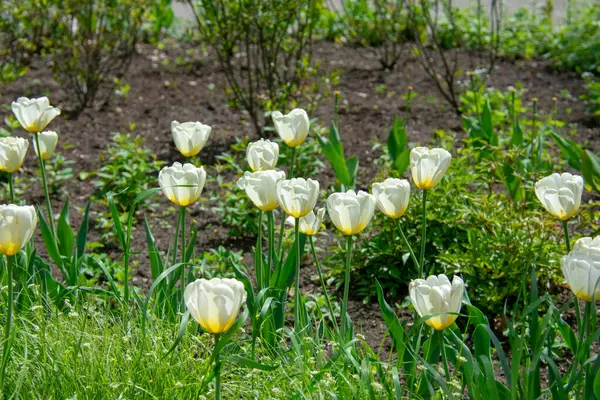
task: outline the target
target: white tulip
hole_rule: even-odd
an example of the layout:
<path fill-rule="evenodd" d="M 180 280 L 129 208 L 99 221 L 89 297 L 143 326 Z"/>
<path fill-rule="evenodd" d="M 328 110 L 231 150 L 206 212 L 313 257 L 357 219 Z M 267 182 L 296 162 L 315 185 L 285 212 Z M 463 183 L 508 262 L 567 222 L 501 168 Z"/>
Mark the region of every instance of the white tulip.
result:
<path fill-rule="evenodd" d="M 399 179 L 389 178 L 382 182 L 373 184 L 372 192 L 376 199 L 378 209 L 389 217 L 395 219 L 403 216 L 407 209 L 410 198 L 410 183 L 405 179 Z"/>
<path fill-rule="evenodd" d="M 43 97 L 35 99 L 31 99 L 24 97 L 19 97 L 16 102 L 12 102 L 11 107 L 14 114 L 23 128 L 29 132 L 35 133 L 43 131 L 52 120 L 61 113 L 59 109 L 50 106 L 49 101 L 47 97 Z"/>
<path fill-rule="evenodd" d="M 48 160 L 54 153 L 57 146 L 58 138 L 58 134 L 53 131 L 45 131 L 38 134 L 38 138 L 41 150 L 41 155 L 44 160 Z M 38 152 L 35 137 L 33 140 L 33 148 L 37 156 Z"/>
<path fill-rule="evenodd" d="M 206 179 L 206 173 L 203 167 L 197 168 L 193 164 L 187 163 L 183 165 L 176 161 L 172 166 L 163 168 L 159 173 L 159 184 L 165 196 L 174 203 L 181 206 L 187 206 L 193 203 L 200 197 L 204 187 Z"/>
<path fill-rule="evenodd" d="M 243 284 L 239 281 L 235 279 L 228 279 L 214 278 L 210 280 L 199 279 L 189 284 L 184 291 L 184 299 L 186 306 L 189 311 L 191 316 L 201 325 L 203 329 L 211 333 L 216 334 L 225 332 L 233 325 L 237 318 L 241 307 L 246 300 L 246 292 Z"/>
<path fill-rule="evenodd" d="M 333 193 L 327 200 L 327 211 L 330 218 L 338 230 L 342 231 L 346 235 L 352 235 L 360 233 L 369 223 L 373 216 L 376 203 L 375 196 L 363 191 L 356 193 L 353 189 L 343 193 Z"/>
<path fill-rule="evenodd" d="M 321 224 L 325 214 L 325 208 L 318 208 L 316 214 L 314 211 L 310 211 L 306 216 L 300 217 L 299 222 L 299 231 L 306 235 L 312 236 L 317 234 L 321 228 Z M 286 219 L 286 223 L 291 226 L 295 226 L 295 217 L 290 216 Z"/>
<path fill-rule="evenodd" d="M 411 150 L 410 157 L 410 168 L 413 181 L 417 187 L 423 190 L 428 190 L 433 188 L 438 185 L 448 169 L 452 158 L 450 153 L 444 149 L 439 148 L 429 149 L 425 147 L 417 147 Z"/>
<path fill-rule="evenodd" d="M 35 230 L 37 223 L 37 216 L 33 206 L 20 206 L 12 205 L 0 205 L 0 253 L 9 256 L 15 255 L 29 242 Z"/>
<path fill-rule="evenodd" d="M 464 282 L 460 277 L 454 276 L 452 284 L 444 274 L 429 276 L 426 280 L 418 279 L 411 281 L 409 286 L 409 290 L 411 301 L 417 312 L 420 317 L 437 313 L 443 313 L 429 318 L 424 322 L 435 330 L 442 330 L 450 326 L 456 319 L 460 311 L 464 290 Z"/>
<path fill-rule="evenodd" d="M 286 213 L 295 218 L 299 218 L 305 216 L 315 207 L 319 194 L 319 182 L 311 179 L 298 178 L 294 178 L 289 180 L 282 180 L 277 183 L 277 196 L 279 204 Z"/>
<path fill-rule="evenodd" d="M 277 143 L 267 140 L 261 139 L 258 141 L 249 143 L 246 150 L 247 160 L 252 171 L 265 171 L 274 169 L 278 161 L 279 153 L 279 146 Z"/>
<path fill-rule="evenodd" d="M 600 300 L 600 236 L 596 236 L 595 238 L 587 237 L 582 238 L 577 241 L 568 255 L 564 256 L 561 260 L 561 265 L 562 271 L 572 292 L 580 299 L 587 302 L 592 302 Z"/>
<path fill-rule="evenodd" d="M 584 186 L 583 177 L 566 173 L 561 174 L 555 173 L 536 182 L 535 189 L 536 194 L 543 207 L 552 215 L 562 220 L 568 220 L 577 212 L 580 206 Z"/>
<path fill-rule="evenodd" d="M 176 121 L 172 121 L 171 128 L 172 133 L 175 144 L 180 153 L 186 157 L 191 157 L 197 155 L 205 145 L 210 135 L 212 128 L 199 122 L 190 122 L 180 123 Z"/>
<path fill-rule="evenodd" d="M 247 195 L 257 208 L 263 211 L 271 211 L 278 207 L 277 192 L 277 183 L 285 178 L 285 172 L 276 170 L 266 170 L 268 171 L 250 172 L 245 172 L 244 176 L 240 178 L 237 182 L 238 187 L 245 191 Z"/>
<path fill-rule="evenodd" d="M 0 171 L 12 173 L 18 170 L 23 164 L 28 147 L 28 142 L 26 139 L 17 137 L 6 137 L 0 139 Z"/>
<path fill-rule="evenodd" d="M 286 115 L 284 115 L 278 111 L 272 112 L 272 117 L 277 133 L 286 144 L 291 147 L 296 147 L 304 142 L 308 134 L 310 126 L 310 121 L 308 115 L 304 109 L 294 109 Z"/>

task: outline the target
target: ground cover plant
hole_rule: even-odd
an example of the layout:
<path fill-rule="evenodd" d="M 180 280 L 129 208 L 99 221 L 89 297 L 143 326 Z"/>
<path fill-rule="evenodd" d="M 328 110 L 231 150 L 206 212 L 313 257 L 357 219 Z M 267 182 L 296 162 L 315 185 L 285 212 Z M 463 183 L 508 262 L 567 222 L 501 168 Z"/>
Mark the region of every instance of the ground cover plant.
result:
<path fill-rule="evenodd" d="M 600 330 L 597 306 L 600 290 L 600 126 L 595 115 L 597 70 L 594 66 L 595 4 L 569 4 L 562 22 L 553 17 L 552 4 L 517 11 L 499 1 L 464 9 L 445 2 L 297 1 L 284 5 L 274 2 L 190 2 L 182 15 L 181 3 L 149 2 L 68 2 L 75 12 L 61 17 L 54 1 L 0 9 L 0 40 L 11 44 L 1 55 L 0 111 L 5 122 L 0 132 L 0 251 L 1 397 L 36 398 L 460 399 L 600 399 Z M 94 78 L 103 88 L 74 113 L 79 100 L 64 79 L 81 82 L 81 70 L 66 68 L 56 75 L 58 53 L 77 65 L 100 65 L 117 56 L 116 69 Z M 81 48 L 92 49 L 96 59 L 84 58 Z M 77 28 L 63 32 L 65 17 Z M 75 39 L 67 55 L 65 35 Z M 45 10 L 50 11 L 46 20 L 35 19 Z"/>

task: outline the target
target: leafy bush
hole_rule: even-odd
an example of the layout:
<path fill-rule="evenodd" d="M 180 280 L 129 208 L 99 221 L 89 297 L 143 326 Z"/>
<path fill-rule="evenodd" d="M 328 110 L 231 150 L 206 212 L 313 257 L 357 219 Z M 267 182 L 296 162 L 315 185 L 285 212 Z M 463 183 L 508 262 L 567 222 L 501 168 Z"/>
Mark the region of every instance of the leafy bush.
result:
<path fill-rule="evenodd" d="M 216 2 L 211 0 L 188 0 L 195 10 L 197 23 L 203 39 L 214 49 L 218 56 L 219 63 L 227 77 L 228 93 L 234 105 L 241 105 L 248 113 L 257 134 L 263 135 L 264 119 L 264 111 L 285 110 L 291 107 L 300 95 L 299 88 L 311 65 L 313 33 L 320 17 L 320 11 L 323 7 L 323 0 L 295 0 L 284 2 L 275 2 L 267 0 L 229 0 Z"/>
<path fill-rule="evenodd" d="M 413 35 L 408 22 L 408 12 L 404 1 L 390 0 L 377 0 L 373 1 L 359 0 L 343 1 L 344 11 L 343 19 L 347 26 L 347 31 L 346 35 L 349 42 L 371 47 L 383 69 L 393 68 L 402 57 L 408 55 L 403 44 L 412 39 Z"/>
<path fill-rule="evenodd" d="M 551 58 L 556 68 L 567 70 L 574 70 L 580 73 L 587 71 L 594 73 L 600 73 L 600 24 L 597 23 L 600 18 L 600 4 L 594 2 L 582 7 L 576 18 L 569 24 L 561 28 L 548 46 L 547 57 Z"/>
<path fill-rule="evenodd" d="M 584 74 L 585 85 L 586 93 L 582 97 L 586 104 L 588 111 L 598 119 L 600 119 L 600 79 L 595 78 L 594 75 L 587 73 L 589 74 Z"/>
<path fill-rule="evenodd" d="M 135 46 L 143 15 L 145 2 L 136 0 L 123 0 L 119 1 L 107 0 L 68 0 L 63 3 L 61 12 L 57 14 L 60 25 L 60 35 L 52 49 L 53 57 L 53 72 L 56 80 L 60 82 L 68 93 L 74 107 L 70 111 L 75 117 L 85 108 L 93 105 L 95 100 L 100 98 L 100 104 L 106 103 L 112 95 L 116 80 L 122 78 L 128 67 L 135 50 Z"/>

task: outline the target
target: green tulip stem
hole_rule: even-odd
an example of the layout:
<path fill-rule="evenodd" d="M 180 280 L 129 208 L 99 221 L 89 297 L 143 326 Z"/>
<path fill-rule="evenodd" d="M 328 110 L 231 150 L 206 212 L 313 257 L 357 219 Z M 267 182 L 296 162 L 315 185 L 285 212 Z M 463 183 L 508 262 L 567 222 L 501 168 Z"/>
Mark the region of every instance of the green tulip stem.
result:
<path fill-rule="evenodd" d="M 400 219 L 396 219 L 396 224 L 399 232 L 409 250 L 410 255 L 417 269 L 417 271 L 421 271 L 420 264 L 408 240 L 403 231 L 400 221 Z"/>
<path fill-rule="evenodd" d="M 285 220 L 286 218 L 285 213 L 282 212 L 282 218 L 280 226 L 279 239 L 278 254 L 280 258 L 280 262 L 282 262 L 283 256 L 282 252 L 283 248 L 283 239 L 285 224 Z M 289 175 L 288 179 L 292 179 L 294 175 L 294 167 L 296 155 L 296 148 L 292 146 L 291 151 L 290 166 Z"/>
<path fill-rule="evenodd" d="M 300 309 L 301 305 L 300 298 L 300 267 L 301 263 L 300 256 L 299 228 L 299 218 L 295 218 L 295 223 L 294 234 L 295 240 L 296 262 L 296 270 L 295 295 L 295 305 L 294 310 L 295 314 L 294 323 L 295 332 L 298 333 L 302 328 L 301 314 L 302 314 Z"/>
<path fill-rule="evenodd" d="M 343 299 L 341 308 L 342 318 L 342 325 L 341 329 L 342 333 L 342 340 L 346 341 L 347 330 L 347 309 L 349 293 L 350 281 L 350 274 L 352 254 L 352 235 L 346 235 L 346 246 L 347 254 L 345 266 L 345 273 L 344 288 Z"/>
<path fill-rule="evenodd" d="M 418 266 L 419 272 L 418 278 L 423 280 L 424 264 L 425 253 L 426 235 L 426 214 L 427 194 L 427 190 L 423 190 L 422 209 L 422 216 L 421 220 L 422 226 L 421 240 L 420 259 Z"/>
<path fill-rule="evenodd" d="M 8 291 L 8 295 L 7 314 L 4 335 L 2 363 L 2 373 L 0 379 L 0 387 L 4 392 L 4 387 L 6 368 L 10 354 L 11 345 L 10 344 L 10 339 L 12 320 L 14 296 L 13 289 L 13 277 L 15 262 L 15 256 L 7 256 Z"/>
<path fill-rule="evenodd" d="M 450 375 L 448 362 L 446 352 L 444 338 L 444 334 L 443 330 L 438 330 L 440 331 L 436 331 L 436 336 L 437 334 L 438 338 L 442 360 L 443 365 L 445 374 L 445 380 L 448 381 L 450 380 Z"/>
<path fill-rule="evenodd" d="M 258 225 L 257 244 L 258 248 L 256 254 L 259 260 L 255 260 L 256 268 L 256 278 L 259 291 L 264 288 L 263 275 L 263 257 L 262 244 L 263 246 L 262 239 L 262 231 L 263 211 L 260 211 L 258 219 Z"/>
<path fill-rule="evenodd" d="M 186 251 L 186 236 L 185 232 L 186 232 L 185 226 L 186 220 L 186 209 L 185 205 L 180 207 L 181 241 L 181 263 L 186 263 L 187 262 Z M 183 300 L 183 293 L 185 289 L 186 282 L 185 275 L 185 265 L 186 264 L 182 265 L 181 282 L 182 298 Z"/>
<path fill-rule="evenodd" d="M 332 321 L 335 329 L 335 333 L 339 335 L 339 327 L 338 327 L 333 307 L 327 292 L 326 284 L 323 275 L 321 266 L 317 256 L 314 244 L 313 236 L 309 234 L 309 241 L 311 250 L 318 273 L 323 292 L 327 305 L 330 315 Z"/>
<path fill-rule="evenodd" d="M 176 265 L 177 259 L 178 249 L 179 243 L 178 243 L 181 225 L 181 210 L 180 211 L 177 220 L 174 237 L 173 253 L 172 260 L 172 265 Z M 183 207 L 181 206 L 180 206 L 180 210 Z"/>
<path fill-rule="evenodd" d="M 268 264 L 266 280 L 267 284 L 270 282 L 271 274 L 273 270 L 273 266 L 275 255 L 275 244 L 274 240 L 275 236 L 275 227 L 274 214 L 272 210 L 267 213 L 268 221 Z"/>
<path fill-rule="evenodd" d="M 9 191 L 10 198 L 11 204 L 17 204 L 15 203 L 14 188 L 13 179 L 13 175 L 11 172 L 8 177 Z"/>
<path fill-rule="evenodd" d="M 214 340 L 214 347 L 215 351 L 213 355 L 214 361 L 214 365 L 215 387 L 215 400 L 221 400 L 221 362 L 219 353 L 216 351 L 220 338 L 220 334 L 216 334 Z"/>
<path fill-rule="evenodd" d="M 38 149 L 38 161 L 40 168 L 41 172 L 45 198 L 48 216 L 49 221 L 52 231 L 53 236 L 56 236 L 56 231 L 54 221 L 48 188 L 47 179 L 46 174 L 45 163 L 42 156 L 39 143 L 39 133 L 35 133 L 34 136 L 36 144 L 36 148 Z"/>
<path fill-rule="evenodd" d="M 565 219 L 563 222 L 563 227 L 565 238 L 565 245 L 566 243 L 567 252 L 570 252 L 571 250 L 569 233 L 568 228 L 568 223 Z"/>

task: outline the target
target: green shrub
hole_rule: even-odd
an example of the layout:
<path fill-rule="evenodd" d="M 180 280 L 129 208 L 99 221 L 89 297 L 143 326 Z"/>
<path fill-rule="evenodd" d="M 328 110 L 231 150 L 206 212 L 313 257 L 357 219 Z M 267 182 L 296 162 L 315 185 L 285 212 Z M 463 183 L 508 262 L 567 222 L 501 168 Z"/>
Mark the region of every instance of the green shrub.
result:
<path fill-rule="evenodd" d="M 146 1 L 130 0 L 67 0 L 62 5 L 63 10 L 57 14 L 60 25 L 60 35 L 52 48 L 54 77 L 68 93 L 72 108 L 69 112 L 76 117 L 85 108 L 93 105 L 95 100 L 100 99 L 99 104 L 104 104 L 110 100 L 117 80 L 122 78 L 129 65 L 134 52 Z"/>
<path fill-rule="evenodd" d="M 265 124 L 265 111 L 292 109 L 301 94 L 302 79 L 306 77 L 311 66 L 313 34 L 320 17 L 320 11 L 323 7 L 323 0 L 295 0 L 283 2 L 276 2 L 268 0 L 229 0 L 216 2 L 211 0 L 188 0 L 194 7 L 198 27 L 202 37 L 217 53 L 219 63 L 227 78 L 228 92 L 233 105 L 243 107 L 248 113 L 257 134 L 262 135 Z"/>

